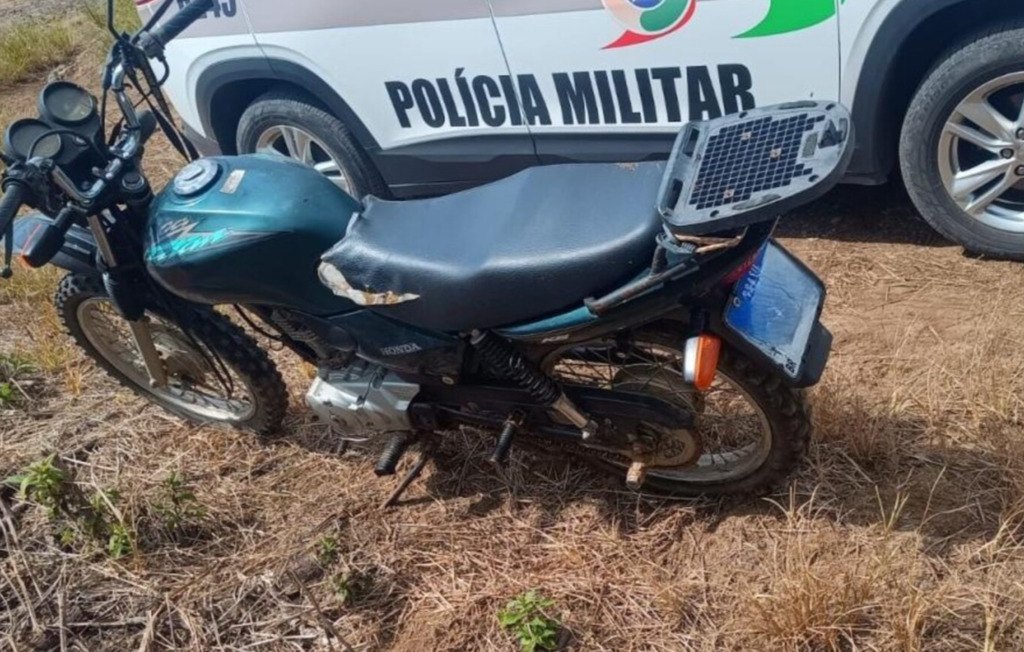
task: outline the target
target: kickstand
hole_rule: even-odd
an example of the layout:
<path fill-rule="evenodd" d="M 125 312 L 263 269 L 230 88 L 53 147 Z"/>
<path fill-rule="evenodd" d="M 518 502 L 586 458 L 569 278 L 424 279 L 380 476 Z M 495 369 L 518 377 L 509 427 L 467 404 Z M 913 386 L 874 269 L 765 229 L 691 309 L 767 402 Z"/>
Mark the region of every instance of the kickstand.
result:
<path fill-rule="evenodd" d="M 419 477 L 429 461 L 432 459 L 435 447 L 433 443 L 428 441 L 421 442 L 421 449 L 419 457 L 413 467 L 408 471 L 399 484 L 386 501 L 381 505 L 381 509 L 388 509 L 396 505 L 403 494 L 415 480 Z"/>

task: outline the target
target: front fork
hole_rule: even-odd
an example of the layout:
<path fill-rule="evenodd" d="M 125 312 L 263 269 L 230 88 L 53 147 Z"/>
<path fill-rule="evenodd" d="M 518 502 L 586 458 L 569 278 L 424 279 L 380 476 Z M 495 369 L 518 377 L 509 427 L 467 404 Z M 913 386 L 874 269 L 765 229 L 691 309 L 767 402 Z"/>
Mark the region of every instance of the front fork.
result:
<path fill-rule="evenodd" d="M 150 379 L 150 385 L 154 388 L 161 388 L 167 386 L 167 377 L 165 367 L 154 343 L 148 320 L 143 312 L 137 319 L 127 319 L 132 336 L 141 356 Z M 93 236 L 96 242 L 105 267 L 109 270 L 117 268 L 118 263 L 102 223 L 98 215 L 94 214 L 88 217 L 88 223 Z M 116 297 L 111 296 L 112 300 L 117 303 Z M 121 313 L 120 307 L 116 306 Z"/>

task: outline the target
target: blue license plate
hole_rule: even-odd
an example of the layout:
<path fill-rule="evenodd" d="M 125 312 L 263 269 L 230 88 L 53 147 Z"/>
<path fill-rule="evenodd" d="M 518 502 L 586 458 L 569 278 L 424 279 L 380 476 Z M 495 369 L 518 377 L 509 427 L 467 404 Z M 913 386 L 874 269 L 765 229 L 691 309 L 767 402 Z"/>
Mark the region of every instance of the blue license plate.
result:
<path fill-rule="evenodd" d="M 726 325 L 748 343 L 774 362 L 794 381 L 800 377 L 809 340 L 822 308 L 825 292 L 821 281 L 799 261 L 774 242 L 769 242 L 761 251 L 754 265 L 736 285 L 724 315 Z"/>

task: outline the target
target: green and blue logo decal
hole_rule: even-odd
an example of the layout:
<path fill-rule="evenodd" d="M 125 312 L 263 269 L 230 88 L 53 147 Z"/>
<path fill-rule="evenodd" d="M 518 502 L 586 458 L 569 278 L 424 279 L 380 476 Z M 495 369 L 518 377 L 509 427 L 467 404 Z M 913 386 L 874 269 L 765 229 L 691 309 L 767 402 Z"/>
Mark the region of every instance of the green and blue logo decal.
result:
<path fill-rule="evenodd" d="M 603 49 L 611 49 L 637 45 L 659 39 L 681 29 L 691 21 L 695 14 L 698 0 L 603 0 L 604 6 L 627 31 Z M 768 11 L 764 18 L 752 28 L 736 36 L 736 38 L 756 38 L 778 35 L 807 29 L 830 19 L 836 15 L 836 0 L 770 0 Z"/>

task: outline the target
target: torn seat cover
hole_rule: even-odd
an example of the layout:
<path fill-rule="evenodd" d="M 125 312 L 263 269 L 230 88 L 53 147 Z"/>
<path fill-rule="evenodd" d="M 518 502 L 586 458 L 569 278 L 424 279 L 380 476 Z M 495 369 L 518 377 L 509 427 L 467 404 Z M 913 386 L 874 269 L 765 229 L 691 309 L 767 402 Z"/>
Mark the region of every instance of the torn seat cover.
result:
<path fill-rule="evenodd" d="M 442 197 L 417 201 L 393 202 L 367 198 L 365 211 L 353 221 L 345 238 L 323 256 L 320 278 L 332 291 L 380 313 L 415 326 L 449 332 L 496 327 L 525 322 L 580 305 L 584 298 L 600 295 L 624 285 L 649 265 L 662 222 L 655 208 L 664 166 L 661 162 L 634 164 L 577 164 L 532 168 L 493 184 Z"/>

